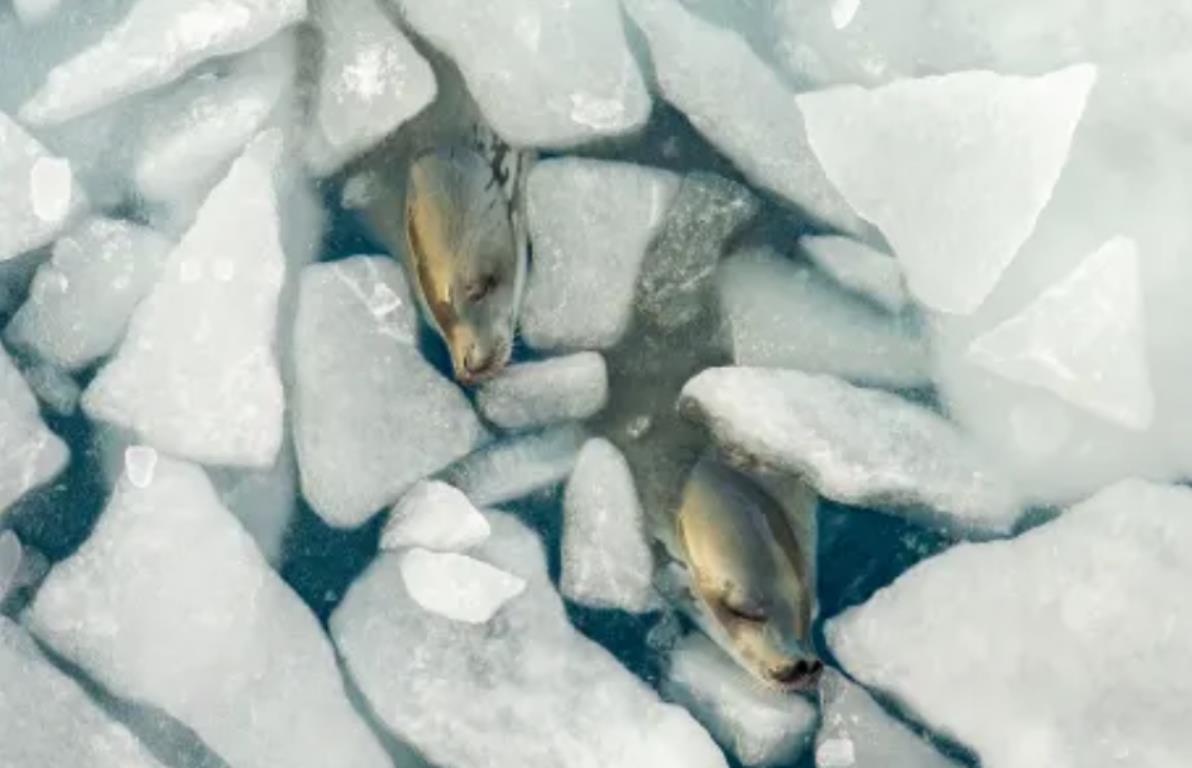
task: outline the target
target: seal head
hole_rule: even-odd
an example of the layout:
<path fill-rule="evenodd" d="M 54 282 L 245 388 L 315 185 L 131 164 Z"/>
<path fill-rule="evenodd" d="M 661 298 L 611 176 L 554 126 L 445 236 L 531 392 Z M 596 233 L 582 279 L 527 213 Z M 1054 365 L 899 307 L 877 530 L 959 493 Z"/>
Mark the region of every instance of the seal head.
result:
<path fill-rule="evenodd" d="M 448 346 L 456 378 L 467 385 L 494 375 L 506 365 L 511 353 L 521 284 L 525 270 L 525 251 L 517 243 L 508 200 L 493 168 L 479 153 L 462 145 L 431 150 L 418 156 L 410 166 L 405 195 L 405 236 L 408 265 L 427 315 Z"/>

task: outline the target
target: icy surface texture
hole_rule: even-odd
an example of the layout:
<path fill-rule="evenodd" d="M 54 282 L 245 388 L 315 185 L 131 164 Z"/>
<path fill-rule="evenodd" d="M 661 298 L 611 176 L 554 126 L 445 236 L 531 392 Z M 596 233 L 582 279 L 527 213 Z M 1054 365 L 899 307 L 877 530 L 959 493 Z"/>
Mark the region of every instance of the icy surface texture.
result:
<path fill-rule="evenodd" d="M 249 536 L 219 501 L 209 480 L 197 466 L 160 456 L 140 481 L 122 479 L 91 537 L 75 555 L 55 567 L 36 598 L 28 619 L 36 634 L 118 696 L 159 707 L 195 731 L 199 738 L 231 765 L 252 767 L 346 765 L 381 768 L 391 763 L 349 704 L 331 647 L 312 613 L 269 567 Z"/>
<path fill-rule="evenodd" d="M 847 232 L 863 232 L 862 223 L 825 174 L 809 145 L 803 115 L 794 94 L 736 33 L 711 25 L 684 7 L 678 0 L 625 0 L 625 7 L 646 38 L 661 93 L 671 103 L 685 113 L 697 130 L 734 162 L 755 183 L 774 192 L 825 223 Z"/>
<path fill-rule="evenodd" d="M 1187 135 L 1192 128 L 1192 103 L 1180 96 L 1192 87 L 1192 54 L 1151 58 L 1101 72 L 1073 141 L 1070 158 L 1032 235 L 981 309 L 968 318 L 935 317 L 932 324 L 937 378 L 942 398 L 956 418 L 1009 467 L 1017 484 L 1030 499 L 1046 505 L 1074 502 L 1117 480 L 1133 476 L 1177 480 L 1192 474 L 1192 445 L 1185 426 L 1192 417 L 1192 360 L 1185 352 L 1192 343 L 1192 325 L 1184 322 L 1192 276 L 1192 229 L 1184 212 L 1192 208 L 1192 190 L 1184 183 L 1192 171 Z"/>
<path fill-rule="evenodd" d="M 706 425 L 714 440 L 732 454 L 768 468 L 801 474 L 825 497 L 852 505 L 899 509 L 911 517 L 943 523 L 963 531 L 1008 532 L 1022 511 L 1009 482 L 954 426 L 934 412 L 886 392 L 856 387 L 831 376 L 780 370 L 741 367 L 709 369 L 684 386 L 679 409 Z"/>
<path fill-rule="evenodd" d="M 580 353 L 510 366 L 497 377 L 481 386 L 477 395 L 477 406 L 488 421 L 504 429 L 522 429 L 564 421 L 585 419 L 595 414 L 606 404 L 608 387 L 606 366 L 602 357 L 593 351 Z"/>
<path fill-rule="evenodd" d="M 100 373 L 84 393 L 83 407 L 91 417 L 134 430 L 146 442 L 175 455 L 207 463 L 264 467 L 274 463 L 281 442 L 284 398 L 274 350 L 279 296 L 285 272 L 285 258 L 279 238 L 279 217 L 273 175 L 282 143 L 276 133 L 265 133 L 253 142 L 204 204 L 195 223 L 167 259 L 161 279 L 136 310 L 120 352 Z"/>
<path fill-rule="evenodd" d="M 415 548 L 400 555 L 400 565 L 404 586 L 410 598 L 424 610 L 454 621 L 481 625 L 489 620 L 504 604 L 520 595 L 526 586 L 525 580 L 468 556 L 451 552 L 436 552 Z"/>
<path fill-rule="evenodd" d="M 0 764 L 23 768 L 59 768 L 67 766 L 87 766 L 91 768 L 162 768 L 160 764 L 143 748 L 126 728 L 112 720 L 93 703 L 79 686 L 47 661 L 25 631 L 5 617 L 0 616 Z"/>
<path fill-rule="evenodd" d="M 476 550 L 475 557 L 526 581 L 525 591 L 505 604 L 486 624 L 455 621 L 426 611 L 411 598 L 404 584 L 400 554 L 383 554 L 354 585 L 331 620 L 332 635 L 350 673 L 386 726 L 436 764 L 448 768 L 478 768 L 499 764 L 547 768 L 600 765 L 609 768 L 724 768 L 724 759 L 707 734 L 682 709 L 659 702 L 658 695 L 618 664 L 607 652 L 572 628 L 548 579 L 542 549 L 537 537 L 509 516 L 492 514 L 493 536 Z"/>
<path fill-rule="evenodd" d="M 11 505 L 32 489 L 53 479 L 65 467 L 70 453 L 65 444 L 45 426 L 40 417 L 36 400 L 22 376 L 6 353 L 0 348 L 0 520 Z"/>
<path fill-rule="evenodd" d="M 562 424 L 536 432 L 505 439 L 482 449 L 454 464 L 443 473 L 443 479 L 463 491 L 474 504 L 483 507 L 504 503 L 559 484 L 567 479 L 573 468 L 579 451 L 587 437 L 585 430 L 574 424 Z"/>
<path fill-rule="evenodd" d="M 628 164 L 580 159 L 557 159 L 538 163 L 530 173 L 527 191 L 528 222 L 534 245 L 534 265 L 529 275 L 521 318 L 521 330 L 530 345 L 545 349 L 605 349 L 614 345 L 625 333 L 631 320 L 635 286 L 648 246 L 662 224 L 680 185 L 677 174 Z"/>
<path fill-rule="evenodd" d="M 428 105 L 436 94 L 435 77 L 430 67 L 374 0 L 311 0 L 313 20 L 322 38 L 323 56 L 317 100 L 306 148 L 307 161 L 318 173 L 330 173 L 381 140 Z"/>
<path fill-rule="evenodd" d="M 461 552 L 480 544 L 490 536 L 490 526 L 487 520 L 460 490 L 444 482 L 432 480 L 419 483 L 409 490 L 393 508 L 381 536 L 381 548 L 390 550 L 417 547 L 439 552 Z"/>
<path fill-rule="evenodd" d="M 826 669 L 820 683 L 820 728 L 816 738 L 816 768 L 955 768 L 956 764 L 947 759 L 879 706 L 863 689 L 835 670 Z"/>
<path fill-rule="evenodd" d="M 968 72 L 900 82 L 869 91 L 855 85 L 800 95 L 797 102 L 805 117 L 810 143 L 829 177 L 860 215 L 879 227 L 904 267 L 909 290 L 922 302 L 938 311 L 968 314 L 981 304 L 1034 228 L 1068 156 L 1071 139 L 1096 76 L 1095 68 L 1086 64 L 1035 78 L 1006 77 L 989 72 Z"/>
<path fill-rule="evenodd" d="M 0 262 L 49 243 L 86 203 L 82 190 L 76 185 L 69 161 L 52 154 L 8 116 L 0 111 Z"/>
<path fill-rule="evenodd" d="M 905 287 L 901 268 L 895 259 L 858 241 L 838 236 L 815 236 L 801 238 L 798 243 L 801 249 L 815 265 L 830 276 L 840 285 L 866 298 L 889 312 L 897 314 L 905 309 L 909 300 Z"/>
<path fill-rule="evenodd" d="M 21 109 L 21 118 L 34 124 L 54 124 L 94 111 L 130 95 L 169 83 L 206 59 L 247 50 L 272 36 L 276 31 L 306 17 L 306 0 L 206 0 L 197 4 L 189 0 L 138 0 L 119 24 L 106 32 L 100 40 L 52 69 L 41 88 Z"/>
<path fill-rule="evenodd" d="M 68 369 L 81 368 L 108 354 L 120 343 L 132 312 L 157 281 L 172 243 L 154 230 L 125 221 L 92 217 L 55 243 L 51 260 L 39 269 L 30 290 L 30 296 L 5 331 L 8 340 L 18 346 L 30 348 L 46 361 Z"/>
<path fill-rule="evenodd" d="M 1182 592 L 1170 587 L 1192 578 L 1192 566 L 1186 554 L 1192 545 L 1192 491 L 1133 480 L 1113 486 L 1065 512 L 1060 518 L 1008 542 L 960 546 L 912 569 L 861 606 L 831 621 L 826 632 L 832 651 L 851 673 L 866 684 L 889 691 L 925 721 L 974 748 L 988 768 L 1051 766 L 1178 765 L 1192 759 L 1192 737 L 1187 728 L 1192 671 L 1188 648 L 1192 633 L 1192 612 Z"/>
<path fill-rule="evenodd" d="M 658 602 L 652 586 L 653 564 L 649 538 L 630 467 L 622 454 L 609 441 L 599 438 L 587 441 L 580 452 L 565 491 L 563 507 L 562 571 L 560 590 L 569 600 L 596 608 L 614 608 L 631 612 L 640 612 L 657 607 Z"/>
<path fill-rule="evenodd" d="M 834 374 L 854 381 L 900 387 L 922 386 L 930 380 L 927 347 L 913 320 L 894 317 L 843 291 L 820 273 L 765 248 L 736 253 L 722 264 L 718 278 L 721 305 L 731 338 L 734 363 L 739 365 L 793 368 L 809 372 Z"/>
<path fill-rule="evenodd" d="M 816 719 L 816 709 L 806 700 L 798 696 L 762 688 L 713 643 L 701 634 L 692 634 L 682 640 L 672 653 L 667 675 L 663 685 L 667 697 L 686 706 L 741 763 L 747 766 L 780 766 L 793 764 L 808 745 Z"/>
<path fill-rule="evenodd" d="M 233 513 L 256 542 L 266 560 L 276 568 L 282 564 L 286 538 L 296 510 L 298 499 L 298 472 L 292 444 L 286 439 L 273 466 L 264 469 L 248 468 L 213 468 L 209 474 L 222 504 Z"/>
<path fill-rule="evenodd" d="M 357 257 L 347 260 L 307 267 L 302 273 L 294 343 L 296 373 L 294 430 L 304 495 L 328 524 L 353 527 L 394 501 L 412 484 L 474 449 L 484 432 L 462 391 L 425 361 L 417 347 L 417 309 L 400 266 L 390 258 Z"/>
<path fill-rule="evenodd" d="M 631 132 L 644 125 L 652 104 L 636 62 L 626 43 L 619 5 L 605 0 L 578 0 L 564 5 L 552 0 L 499 0 L 479 4 L 470 0 L 395 0 L 411 26 L 455 60 L 489 124 L 508 142 L 516 146 L 558 147 Z"/>

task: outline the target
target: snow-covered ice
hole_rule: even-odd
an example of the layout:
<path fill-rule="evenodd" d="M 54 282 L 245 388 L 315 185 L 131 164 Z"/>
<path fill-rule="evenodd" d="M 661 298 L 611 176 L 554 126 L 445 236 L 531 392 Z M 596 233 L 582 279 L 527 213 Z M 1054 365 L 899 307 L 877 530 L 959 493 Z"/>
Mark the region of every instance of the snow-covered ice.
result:
<path fill-rule="evenodd" d="M 72 557 L 57 565 L 39 591 L 27 619 L 36 635 L 118 696 L 159 707 L 187 726 L 229 765 L 248 767 L 346 765 L 374 768 L 391 765 L 388 758 L 348 701 L 331 646 L 313 614 L 270 568 L 247 533 L 219 501 L 208 478 L 195 466 L 159 455 L 151 481 L 142 489 L 122 479 L 88 541 Z"/>
<path fill-rule="evenodd" d="M 488 622 L 501 607 L 521 594 L 526 585 L 525 580 L 466 555 L 452 552 L 432 552 L 418 547 L 400 554 L 400 566 L 404 586 L 409 597 L 424 610 L 455 621 L 477 624 Z"/>
<path fill-rule="evenodd" d="M 672 652 L 663 689 L 668 698 L 685 706 L 745 766 L 776 766 L 793 764 L 808 745 L 816 720 L 816 710 L 806 699 L 791 694 L 763 688 L 711 641 L 701 634 L 693 633 L 684 638 Z"/>
<path fill-rule="evenodd" d="M 866 691 L 835 670 L 826 669 L 820 679 L 820 728 L 816 738 L 816 768 L 955 768 L 956 764 L 943 756 L 925 741 L 881 708 Z"/>
<path fill-rule="evenodd" d="M 484 507 L 512 501 L 566 481 L 572 470 L 579 451 L 587 438 L 587 432 L 578 425 L 568 423 L 504 439 L 481 449 L 448 467 L 442 475 L 444 480 L 463 491 L 474 504 Z"/>
<path fill-rule="evenodd" d="M 167 258 L 162 277 L 134 313 L 126 337 L 115 359 L 103 368 L 84 393 L 83 406 L 89 416 L 135 430 L 144 442 L 177 456 L 214 464 L 268 466 L 274 462 L 281 442 L 284 398 L 274 350 L 279 296 L 285 273 L 285 257 L 281 248 L 274 172 L 281 146 L 280 135 L 269 131 L 253 141 L 204 204 L 194 224 Z"/>
<path fill-rule="evenodd" d="M 443 552 L 462 552 L 483 542 L 490 534 L 489 522 L 462 492 L 449 484 L 435 480 L 419 482 L 405 494 L 393 508 L 381 536 L 381 549 L 393 550 L 414 547 Z"/>
<path fill-rule="evenodd" d="M 1052 521 L 1011 541 L 959 546 L 920 564 L 866 602 L 828 623 L 827 638 L 834 653 L 848 671 L 867 685 L 891 692 L 922 720 L 973 748 L 987 768 L 1149 766 L 1178 766 L 1192 762 L 1192 736 L 1187 727 L 1192 711 L 1192 610 L 1181 585 L 1192 579 L 1192 490 L 1130 479 L 1106 489 Z"/>
<path fill-rule="evenodd" d="M 830 276 L 840 285 L 866 298 L 890 312 L 896 314 L 902 312 L 909 302 L 901 269 L 896 259 L 878 251 L 859 241 L 839 236 L 809 236 L 799 239 L 800 250 L 818 267 Z"/>
<path fill-rule="evenodd" d="M 374 0 L 311 0 L 313 20 L 322 38 L 323 58 L 317 101 L 305 150 L 309 165 L 319 173 L 328 174 L 380 141 L 428 105 L 436 95 L 436 78 L 430 67 Z"/>
<path fill-rule="evenodd" d="M 967 314 L 982 304 L 1033 229 L 1068 158 L 1070 143 L 1097 75 L 1095 67 L 1084 64 L 1030 79 L 977 71 L 904 81 L 869 90 L 853 85 L 798 96 L 812 147 L 830 178 L 859 213 L 881 229 L 904 268 L 909 290 L 922 302 L 938 311 Z"/>
<path fill-rule="evenodd" d="M 1146 358 L 1137 244 L 1120 236 L 1109 241 L 1087 257 L 1071 274 L 1051 286 L 1020 312 L 973 341 L 968 352 L 969 359 L 995 373 L 1015 381 L 1048 389 L 1063 399 L 1131 429 L 1143 430 L 1151 424 L 1155 407 Z"/>
<path fill-rule="evenodd" d="M 606 366 L 602 356 L 594 352 L 579 352 L 574 354 L 509 366 L 497 377 L 483 384 L 477 392 L 477 406 L 488 421 L 504 429 L 522 429 L 564 421 L 585 419 L 600 411 L 606 403 L 608 386 Z"/>
<path fill-rule="evenodd" d="M 731 454 L 739 454 L 766 467 L 803 475 L 822 495 L 839 502 L 882 509 L 896 509 L 923 521 L 946 524 L 962 531 L 1003 533 L 1009 531 L 1023 510 L 1008 481 L 958 429 L 931 410 L 884 391 L 856 387 L 834 377 L 787 370 L 736 367 L 708 369 L 684 386 L 679 409 L 706 425 L 715 441 Z"/>
<path fill-rule="evenodd" d="M 417 346 L 417 308 L 400 265 L 385 257 L 356 257 L 343 261 L 313 265 L 302 272 L 294 340 L 296 379 L 294 390 L 295 435 L 303 492 L 320 516 L 332 525 L 355 526 L 397 499 L 409 486 L 476 448 L 485 433 L 462 391 L 424 360 Z"/>
<path fill-rule="evenodd" d="M 37 402 L 22 376 L 5 351 L 0 347 L 0 520 L 11 505 L 32 489 L 53 479 L 65 467 L 70 453 L 65 444 L 45 426 L 40 417 Z"/>
<path fill-rule="evenodd" d="M 331 632 L 348 670 L 385 725 L 432 762 L 445 768 L 471 768 L 508 763 L 526 768 L 573 768 L 598 765 L 604 768 L 724 768 L 725 760 L 708 736 L 682 709 L 660 702 L 656 693 L 617 663 L 609 653 L 576 631 L 567 620 L 561 600 L 550 585 L 541 544 L 536 536 L 511 517 L 495 512 L 490 518 L 494 535 L 473 553 L 475 557 L 526 581 L 526 589 L 483 625 L 459 622 L 425 611 L 413 601 L 404 586 L 400 553 L 383 553 L 353 586 L 331 619 Z"/>
<path fill-rule="evenodd" d="M 151 229 L 127 221 L 97 217 L 89 219 L 54 244 L 52 259 L 40 267 L 31 286 L 29 297 L 6 328 L 6 338 L 14 345 L 32 349 L 41 358 L 69 370 L 80 369 L 112 351 L 122 339 L 132 312 L 158 280 L 172 244 L 169 239 Z"/>
<path fill-rule="evenodd" d="M 652 586 L 653 561 L 643 513 L 629 465 L 619 450 L 605 439 L 597 438 L 586 442 L 578 455 L 574 469 L 566 485 L 563 506 L 564 522 L 561 548 L 562 572 L 559 590 L 571 601 L 598 608 L 613 608 L 631 612 L 642 612 L 657 607 L 658 601 Z"/>
<path fill-rule="evenodd" d="M 142 126 L 129 171 L 138 195 L 152 205 L 164 207 L 168 221 L 187 221 L 254 135 L 275 122 L 285 125 L 285 111 L 293 92 L 300 47 L 297 36 L 284 32 L 263 45 L 188 77 L 184 83 L 152 100 L 137 117 Z"/>
<path fill-rule="evenodd" d="M 829 373 L 860 382 L 901 387 L 921 386 L 930 381 L 928 347 L 913 319 L 895 317 L 840 289 L 817 271 L 765 248 L 736 253 L 722 264 L 718 277 L 721 305 L 732 342 L 733 361 L 740 365 L 792 368 L 818 373 Z"/>
<path fill-rule="evenodd" d="M 35 125 L 56 124 L 97 110 L 123 98 L 170 83 L 204 60 L 247 50 L 268 39 L 280 29 L 306 18 L 306 0 L 206 0 L 197 4 L 189 0 L 138 0 L 117 25 L 104 33 L 99 40 L 53 68 L 36 94 L 21 108 L 21 119 Z"/>
<path fill-rule="evenodd" d="M 126 728 L 106 715 L 77 684 L 57 669 L 45 658 L 25 631 L 7 618 L 0 616 L 0 764 L 17 768 L 65 768 L 69 766 L 86 766 L 90 768 L 161 768 L 161 764 L 140 744 Z"/>
<path fill-rule="evenodd" d="M 559 147 L 631 132 L 645 124 L 652 101 L 625 38 L 619 5 L 603 0 L 575 0 L 564 5 L 551 0 L 500 0 L 478 4 L 470 0 L 396 0 L 409 24 L 454 60 L 490 125 L 513 146 Z"/>
<path fill-rule="evenodd" d="M 69 162 L 53 155 L 39 142 L 8 116 L 0 110 L 0 262 L 49 243 L 87 203 L 83 191 L 75 184 Z"/>
<path fill-rule="evenodd" d="M 740 36 L 700 18 L 677 0 L 625 0 L 625 7 L 646 38 L 662 96 L 688 116 L 695 128 L 729 157 L 752 181 L 774 192 L 825 223 L 853 234 L 864 232 L 863 224 L 823 171 L 809 143 L 802 112 L 794 94 Z"/>
<path fill-rule="evenodd" d="M 542 161 L 530 173 L 527 189 L 528 222 L 534 245 L 534 264 L 528 278 L 521 316 L 521 330 L 530 346 L 546 349 L 605 349 L 614 345 L 628 329 L 632 314 L 634 290 L 647 249 L 662 224 L 681 182 L 675 173 L 624 163 L 565 158 Z"/>

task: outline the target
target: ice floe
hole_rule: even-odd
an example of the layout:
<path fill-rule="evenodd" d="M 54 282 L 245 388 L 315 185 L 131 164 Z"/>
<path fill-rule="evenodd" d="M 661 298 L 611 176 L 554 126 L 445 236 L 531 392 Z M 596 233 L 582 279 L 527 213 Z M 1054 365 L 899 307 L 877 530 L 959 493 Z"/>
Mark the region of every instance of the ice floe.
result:
<path fill-rule="evenodd" d="M 480 449 L 447 468 L 442 474 L 443 479 L 463 491 L 474 504 L 484 507 L 512 501 L 564 482 L 572 471 L 579 451 L 587 437 L 586 431 L 576 424 L 567 423 L 505 439 Z"/>
<path fill-rule="evenodd" d="M 483 384 L 477 392 L 477 406 L 488 421 L 504 429 L 521 429 L 565 421 L 586 419 L 599 411 L 607 400 L 607 372 L 603 358 L 595 352 L 581 352 L 568 355 L 509 366 L 497 377 Z"/>
<path fill-rule="evenodd" d="M 431 480 L 418 483 L 405 494 L 392 510 L 381 536 L 381 549 L 392 550 L 417 547 L 440 552 L 461 552 L 478 545 L 488 538 L 491 530 L 488 521 L 460 490 L 441 481 Z"/>

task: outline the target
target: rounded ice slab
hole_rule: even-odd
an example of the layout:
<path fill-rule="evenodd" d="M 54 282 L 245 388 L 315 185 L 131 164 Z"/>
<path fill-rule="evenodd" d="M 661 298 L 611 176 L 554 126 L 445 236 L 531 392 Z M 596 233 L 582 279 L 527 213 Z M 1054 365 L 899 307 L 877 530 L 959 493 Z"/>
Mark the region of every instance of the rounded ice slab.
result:
<path fill-rule="evenodd" d="M 657 598 L 652 587 L 653 559 L 645 529 L 644 516 L 629 466 L 621 452 L 607 440 L 597 438 L 586 442 L 580 452 L 565 491 L 563 505 L 562 570 L 560 589 L 569 600 L 592 607 L 617 609 L 638 613 L 657 607 Z"/>
<path fill-rule="evenodd" d="M 383 507 L 396 501 L 409 486 L 473 450 L 485 434 L 462 391 L 439 373 L 422 356 L 417 346 L 417 308 L 400 266 L 392 258 L 356 257 L 346 260 L 309 266 L 301 274 L 294 334 L 294 432 L 303 492 L 318 514 L 332 526 L 357 526 Z"/>
<path fill-rule="evenodd" d="M 680 178 L 671 172 L 624 163 L 568 158 L 542 161 L 530 173 L 527 189 L 528 222 L 535 250 L 521 313 L 521 330 L 530 346 L 541 349 L 606 349 L 615 345 L 630 325 L 636 284 L 650 243 L 659 230 L 679 190 Z"/>
<path fill-rule="evenodd" d="M 410 598 L 425 610 L 455 621 L 476 624 L 488 622 L 504 604 L 522 594 L 526 585 L 524 580 L 474 558 L 451 552 L 442 553 L 416 548 L 402 554 L 400 563 L 403 582 Z"/>
<path fill-rule="evenodd" d="M 795 371 L 738 367 L 709 369 L 685 384 L 678 404 L 682 412 L 704 424 L 718 444 L 730 454 L 772 469 L 802 475 L 824 496 L 843 503 L 882 509 L 896 508 L 909 517 L 932 523 L 942 523 L 962 532 L 1003 533 L 1010 531 L 1022 510 L 1009 483 L 951 423 L 930 410 L 884 391 L 860 388 L 828 375 L 814 376 Z"/>
<path fill-rule="evenodd" d="M 306 18 L 306 0 L 206 0 L 200 4 L 189 0 L 138 0 L 125 17 L 95 43 L 52 69 L 38 92 L 21 109 L 21 119 L 33 125 L 56 124 L 92 112 L 126 97 L 170 83 L 207 58 L 242 52 L 268 39 L 281 28 Z"/>
<path fill-rule="evenodd" d="M 724 768 L 725 760 L 708 735 L 680 708 L 661 702 L 657 694 L 571 625 L 549 579 L 539 537 L 511 517 L 497 513 L 489 516 L 494 535 L 473 553 L 476 558 L 526 581 L 525 590 L 482 625 L 456 621 L 423 610 L 407 592 L 399 554 L 383 553 L 353 585 L 331 619 L 331 632 L 348 670 L 384 726 L 434 764 L 450 768 L 515 765 L 524 768 Z"/>
<path fill-rule="evenodd" d="M 1031 79 L 977 71 L 902 81 L 871 90 L 850 86 L 803 94 L 796 99 L 805 119 L 810 143 L 828 176 L 857 212 L 881 229 L 904 268 L 910 291 L 923 303 L 938 311 L 968 314 L 982 303 L 1034 228 L 1067 159 L 1072 137 L 1097 74 L 1093 65 L 1080 65 Z"/>
<path fill-rule="evenodd" d="M 565 421 L 586 419 L 601 410 L 606 403 L 608 392 L 607 372 L 603 356 L 593 352 L 581 352 L 575 354 L 509 366 L 498 377 L 483 384 L 477 394 L 477 406 L 487 420 L 504 429 L 521 429 Z"/>
<path fill-rule="evenodd" d="M 85 204 L 82 189 L 76 186 L 68 161 L 53 156 L 35 139 L 4 113 L 0 111 L 0 262 L 49 243 Z"/>
<path fill-rule="evenodd" d="M 274 352 L 279 296 L 287 267 L 280 240 L 278 203 L 273 176 L 282 146 L 281 136 L 272 130 L 255 138 L 202 206 L 196 220 L 167 259 L 162 276 L 132 316 L 126 338 L 114 360 L 106 365 L 84 393 L 83 406 L 88 415 L 135 431 L 144 442 L 174 455 L 212 464 L 266 466 L 273 464 L 282 440 L 284 395 Z"/>
<path fill-rule="evenodd" d="M 39 268 L 26 301 L 6 329 L 6 338 L 16 345 L 33 349 L 41 357 L 68 370 L 81 368 L 107 354 L 119 344 L 134 309 L 149 292 L 159 277 L 172 243 L 151 229 L 123 221 L 103 218 L 91 218 L 55 243 L 52 259 Z"/>
<path fill-rule="evenodd" d="M 619 4 L 605 0 L 574 0 L 566 4 L 551 0 L 397 0 L 409 24 L 454 60 L 487 120 L 501 137 L 515 146 L 562 147 L 602 137 L 624 134 L 640 128 L 648 117 L 651 104 L 642 76 L 625 40 Z"/>
<path fill-rule="evenodd" d="M 386 768 L 392 763 L 348 701 L 333 651 L 315 616 L 268 565 L 253 540 L 220 502 L 208 477 L 196 466 L 161 456 L 144 489 L 125 478 L 119 483 L 88 541 L 71 557 L 55 566 L 28 613 L 30 627 L 39 637 L 117 696 L 158 707 L 187 726 L 229 765 L 248 768 L 351 766 Z"/>
<path fill-rule="evenodd" d="M 794 764 L 809 742 L 816 719 L 815 707 L 801 697 L 763 688 L 711 641 L 700 633 L 687 636 L 673 651 L 663 689 L 668 698 L 686 706 L 711 733 L 745 766 L 777 766 Z"/>
<path fill-rule="evenodd" d="M 371 147 L 427 106 L 436 95 L 436 78 L 430 67 L 374 0 L 312 0 L 313 21 L 321 33 L 324 51 L 315 112 L 305 151 L 309 165 L 320 174 L 332 173 L 355 156 Z"/>
<path fill-rule="evenodd" d="M 463 492 L 444 482 L 433 480 L 418 483 L 405 494 L 392 510 L 381 536 L 381 549 L 392 550 L 416 547 L 443 552 L 461 552 L 480 544 L 490 536 L 490 525 Z"/>
<path fill-rule="evenodd" d="M 826 636 L 836 657 L 862 682 L 893 693 L 922 719 L 972 747 L 987 768 L 1159 766 L 1192 765 L 1192 733 L 1188 728 L 1192 695 L 1192 606 L 1183 587 L 1192 581 L 1192 490 L 1132 480 L 1110 487 L 1056 519 L 1011 541 L 961 545 L 917 566 L 860 606 L 829 622 Z"/>
<path fill-rule="evenodd" d="M 865 298 L 891 313 L 898 314 L 906 308 L 909 302 L 901 268 L 897 260 L 858 241 L 838 236 L 808 236 L 799 239 L 799 246 L 815 265 L 831 277 L 841 286 Z"/>

